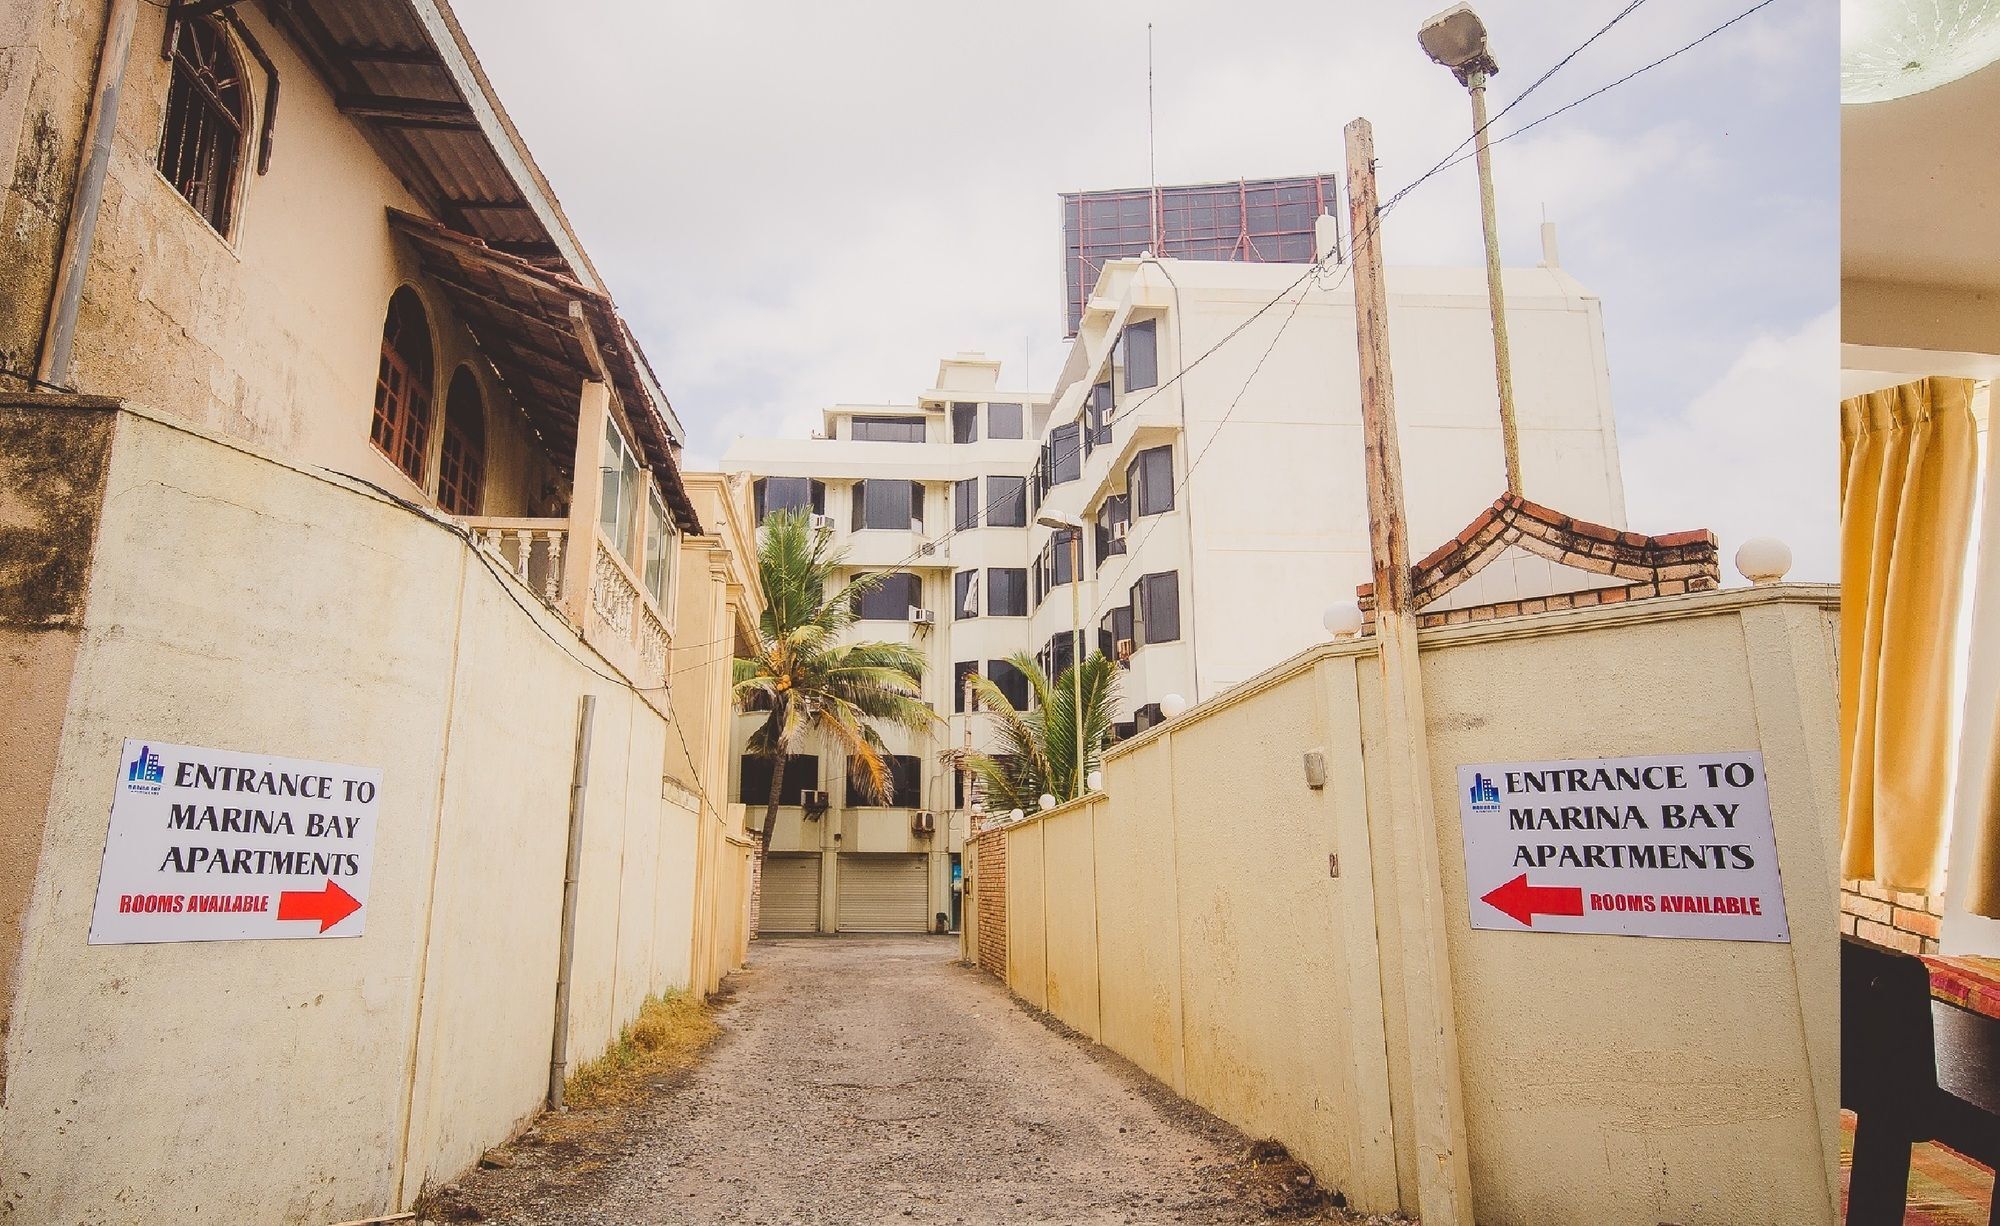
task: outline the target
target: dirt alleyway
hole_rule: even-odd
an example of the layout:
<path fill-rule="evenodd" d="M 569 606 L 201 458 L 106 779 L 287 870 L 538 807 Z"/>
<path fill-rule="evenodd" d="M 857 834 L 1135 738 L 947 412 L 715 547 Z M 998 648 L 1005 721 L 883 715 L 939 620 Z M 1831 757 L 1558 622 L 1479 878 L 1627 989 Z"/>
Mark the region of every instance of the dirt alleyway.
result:
<path fill-rule="evenodd" d="M 627 1111 L 624 1121 L 577 1148 L 515 1143 L 500 1156 L 506 1167 L 476 1171 L 449 1189 L 445 1203 L 473 1208 L 488 1222 L 525 1223 L 1183 1222 L 1348 1221 L 1292 1163 L 1265 1161 L 1240 1134 L 1167 1093 L 1116 1058 L 1054 1032 L 1016 1004 L 996 981 L 957 963 L 953 938 L 761 940 L 719 1018 L 723 1033 L 697 1066 Z"/>

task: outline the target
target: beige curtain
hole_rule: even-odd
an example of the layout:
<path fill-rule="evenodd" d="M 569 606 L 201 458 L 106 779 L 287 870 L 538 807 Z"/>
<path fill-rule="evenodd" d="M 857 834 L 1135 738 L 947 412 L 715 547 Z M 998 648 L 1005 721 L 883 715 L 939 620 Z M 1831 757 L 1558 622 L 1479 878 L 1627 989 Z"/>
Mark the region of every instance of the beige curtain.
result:
<path fill-rule="evenodd" d="M 1891 888 L 1928 893 L 1939 877 L 1946 824 L 1953 648 L 1977 472 L 1977 437 L 1971 409 L 1973 382 L 1965 379 L 1931 378 L 1843 402 L 1841 706 L 1843 822 L 1842 877 L 1875 880 Z"/>

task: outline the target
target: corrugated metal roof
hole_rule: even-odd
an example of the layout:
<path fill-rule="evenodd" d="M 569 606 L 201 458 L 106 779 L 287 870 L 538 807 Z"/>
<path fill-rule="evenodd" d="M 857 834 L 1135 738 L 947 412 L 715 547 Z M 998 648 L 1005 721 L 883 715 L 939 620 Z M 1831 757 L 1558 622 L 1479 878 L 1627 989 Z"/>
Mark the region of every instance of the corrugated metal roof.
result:
<path fill-rule="evenodd" d="M 389 220 L 417 249 L 425 273 L 441 286 L 560 465 L 575 452 L 577 422 L 576 403 L 584 380 L 599 378 L 600 359 L 661 490 L 684 531 L 701 533 L 700 519 L 682 484 L 664 423 L 652 410 L 643 361 L 610 300 L 597 291 L 521 259 L 488 249 L 477 239 L 454 232 L 430 220 L 391 209 Z M 572 304 L 581 310 L 587 330 L 571 317 Z"/>
<path fill-rule="evenodd" d="M 598 296 L 611 320 L 617 319 L 605 290 L 537 168 L 494 95 L 444 0 L 290 0 L 266 6 L 271 18 L 301 50 L 391 168 L 434 218 L 456 234 L 478 240 L 496 252 L 528 259 Z M 682 429 L 642 354 L 621 321 L 604 336 L 620 335 L 620 349 L 629 349 L 642 396 L 629 402 L 634 412 L 649 411 L 662 435 L 679 441 Z"/>

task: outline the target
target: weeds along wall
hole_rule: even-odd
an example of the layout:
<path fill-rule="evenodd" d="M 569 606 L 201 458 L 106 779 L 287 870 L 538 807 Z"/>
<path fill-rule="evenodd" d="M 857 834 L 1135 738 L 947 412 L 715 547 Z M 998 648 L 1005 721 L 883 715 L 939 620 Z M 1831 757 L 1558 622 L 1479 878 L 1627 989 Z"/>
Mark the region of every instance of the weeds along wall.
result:
<path fill-rule="evenodd" d="M 701 826 L 718 818 L 662 778 L 674 732 L 662 712 L 619 683 L 527 589 L 495 574 L 450 530 L 358 488 L 131 411 L 66 415 L 76 430 L 114 420 L 88 580 L 67 687 L 42 686 L 41 701 L 62 704 L 31 895 L 22 920 L 0 1121 L 7 1208 L 23 1221 L 324 1222 L 407 1208 L 424 1185 L 453 1177 L 540 1108 L 548 1080 L 573 753 L 580 696 L 596 695 L 583 835 L 568 1048 L 573 1063 L 598 1055 L 648 994 L 689 984 L 699 855 L 722 907 L 742 911 L 744 847 Z M 383 780 L 364 936 L 350 939 L 90 946 L 86 941 L 123 737 L 380 767 Z M 737 963 L 743 919 L 729 912 L 705 927 L 704 976 Z"/>
<path fill-rule="evenodd" d="M 1838 1071 L 1834 591 L 1796 587 L 1728 591 L 1425 632 L 1422 663 L 1442 884 L 1476 1214 L 1482 1226 L 1654 1226 L 1658 1223 L 1832 1222 L 1838 1186 L 1834 1130 Z M 1015 992 L 1253 1136 L 1277 1138 L 1363 1210 L 1417 1209 L 1406 985 L 1396 897 L 1418 874 L 1395 859 L 1394 821 L 1368 763 L 1385 751 L 1377 662 L 1367 641 L 1311 651 L 1108 754 L 1104 794 L 981 836 L 973 865 L 977 890 L 1003 841 L 1005 912 L 979 901 L 979 949 L 1004 942 L 1006 979 Z M 1729 750 L 1763 751 L 1792 942 L 1775 944 L 1475 930 L 1470 927 L 1455 770 L 1459 764 Z M 1313 749 L 1326 753 L 1326 786 L 1309 787 L 1302 758 Z"/>

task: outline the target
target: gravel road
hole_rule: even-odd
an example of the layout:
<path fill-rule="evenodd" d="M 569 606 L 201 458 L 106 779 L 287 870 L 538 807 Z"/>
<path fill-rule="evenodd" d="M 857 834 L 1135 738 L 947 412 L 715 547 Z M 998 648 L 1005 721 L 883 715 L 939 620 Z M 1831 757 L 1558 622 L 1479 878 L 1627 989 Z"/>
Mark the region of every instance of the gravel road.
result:
<path fill-rule="evenodd" d="M 955 938 L 759 940 L 720 1017 L 723 1033 L 695 1068 L 664 1084 L 591 1140 L 554 1144 L 532 1136 L 500 1151 L 498 1169 L 479 1170 L 445 1191 L 444 1204 L 493 1223 L 1237 1223 L 1273 1220 L 1350 1222 L 1281 1150 L 1260 1145 L 1170 1095 L 1117 1057 L 1044 1024 L 990 977 L 958 964 Z"/>

